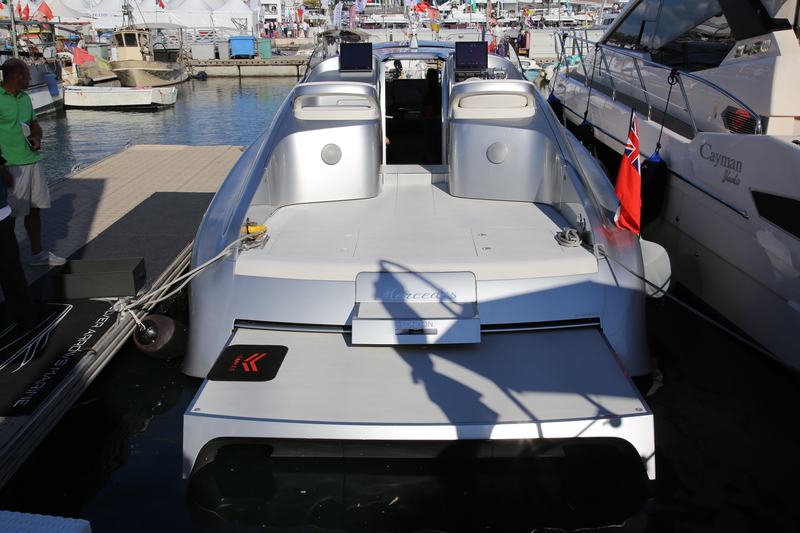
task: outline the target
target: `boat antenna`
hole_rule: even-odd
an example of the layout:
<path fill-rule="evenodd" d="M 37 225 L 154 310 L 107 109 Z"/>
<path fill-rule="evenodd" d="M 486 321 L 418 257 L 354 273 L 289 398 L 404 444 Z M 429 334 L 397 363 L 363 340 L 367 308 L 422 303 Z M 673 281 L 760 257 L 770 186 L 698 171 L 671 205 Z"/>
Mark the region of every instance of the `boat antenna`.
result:
<path fill-rule="evenodd" d="M 133 14 L 133 10 L 130 4 L 125 0 L 121 7 L 123 16 L 123 28 L 130 29 L 134 28 L 135 24 L 135 18 Z"/>

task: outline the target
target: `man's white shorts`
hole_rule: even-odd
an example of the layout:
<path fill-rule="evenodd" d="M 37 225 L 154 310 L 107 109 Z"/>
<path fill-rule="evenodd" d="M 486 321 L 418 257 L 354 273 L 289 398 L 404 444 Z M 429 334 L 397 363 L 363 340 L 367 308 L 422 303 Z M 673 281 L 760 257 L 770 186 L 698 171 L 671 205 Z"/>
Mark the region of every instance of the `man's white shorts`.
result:
<path fill-rule="evenodd" d="M 23 217 L 29 214 L 31 208 L 49 208 L 51 204 L 49 190 L 41 161 L 26 165 L 8 166 L 4 167 L 12 174 L 14 181 L 14 189 L 8 191 L 8 203 L 12 210 L 11 217 Z"/>

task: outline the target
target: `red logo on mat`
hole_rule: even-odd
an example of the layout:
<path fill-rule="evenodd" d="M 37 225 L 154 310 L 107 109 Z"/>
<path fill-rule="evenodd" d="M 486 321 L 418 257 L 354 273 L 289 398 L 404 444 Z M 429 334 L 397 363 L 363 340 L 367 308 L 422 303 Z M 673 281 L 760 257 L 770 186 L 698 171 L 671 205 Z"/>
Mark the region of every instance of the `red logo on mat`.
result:
<path fill-rule="evenodd" d="M 258 370 L 255 363 L 260 359 L 266 356 L 268 353 L 261 353 L 259 354 L 255 354 L 249 357 L 242 362 L 242 365 L 245 371 L 252 371 L 257 372 Z"/>
<path fill-rule="evenodd" d="M 257 381 L 266 382 L 275 378 L 288 351 L 287 346 L 271 345 L 230 345 L 223 350 L 217 361 L 209 372 L 208 379 L 214 381 Z"/>

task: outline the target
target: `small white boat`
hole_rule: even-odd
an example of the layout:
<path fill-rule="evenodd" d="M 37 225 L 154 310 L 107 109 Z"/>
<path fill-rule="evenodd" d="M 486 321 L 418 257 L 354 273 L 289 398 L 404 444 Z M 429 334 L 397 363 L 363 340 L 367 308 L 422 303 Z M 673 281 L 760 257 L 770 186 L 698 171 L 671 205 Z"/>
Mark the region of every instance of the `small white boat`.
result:
<path fill-rule="evenodd" d="M 64 106 L 68 108 L 111 109 L 148 109 L 161 108 L 174 105 L 177 99 L 178 92 L 176 87 L 124 87 L 64 86 Z"/>

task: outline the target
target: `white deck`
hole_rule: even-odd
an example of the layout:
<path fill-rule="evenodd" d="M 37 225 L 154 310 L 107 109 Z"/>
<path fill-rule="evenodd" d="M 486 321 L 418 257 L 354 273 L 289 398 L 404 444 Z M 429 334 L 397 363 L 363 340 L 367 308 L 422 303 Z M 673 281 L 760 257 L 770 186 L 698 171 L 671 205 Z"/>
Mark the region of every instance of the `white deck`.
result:
<path fill-rule="evenodd" d="M 363 200 L 302 204 L 283 207 L 266 220 L 256 220 L 268 226 L 269 239 L 264 249 L 247 251 L 236 260 L 236 275 L 267 276 L 274 278 L 353 281 L 359 272 L 397 270 L 424 272 L 472 271 L 478 280 L 517 279 L 594 273 L 598 271 L 597 260 L 591 252 L 583 248 L 564 248 L 557 243 L 554 236 L 568 225 L 552 207 L 525 202 L 498 201 L 457 198 L 448 193 L 444 184 L 431 183 L 430 173 L 385 174 L 382 191 L 377 197 Z M 324 273 L 319 267 L 324 262 Z"/>
<path fill-rule="evenodd" d="M 289 350 L 274 380 L 263 382 L 205 381 L 184 417 L 184 475 L 188 475 L 202 445 L 218 437 L 414 441 L 447 441 L 469 439 L 525 439 L 583 437 L 619 437 L 633 444 L 647 466 L 649 477 L 655 477 L 652 415 L 598 329 L 582 329 L 484 334 L 479 344 L 416 346 L 357 346 L 349 344 L 349 336 L 333 333 L 237 330 L 231 345 L 283 345 Z"/>

